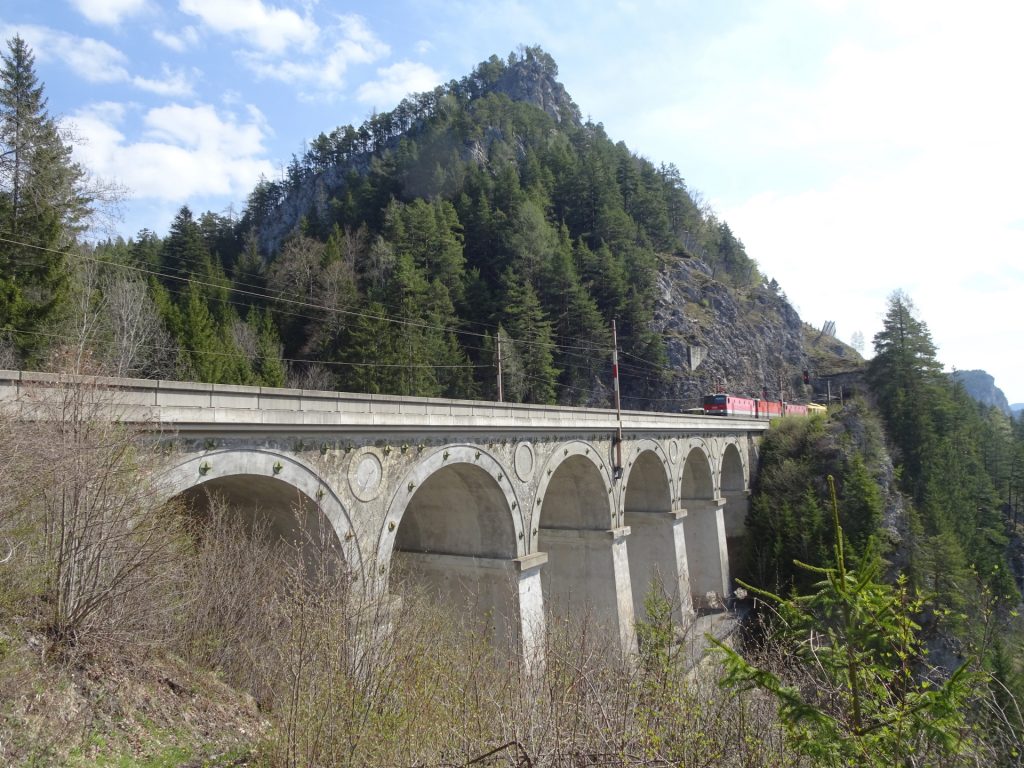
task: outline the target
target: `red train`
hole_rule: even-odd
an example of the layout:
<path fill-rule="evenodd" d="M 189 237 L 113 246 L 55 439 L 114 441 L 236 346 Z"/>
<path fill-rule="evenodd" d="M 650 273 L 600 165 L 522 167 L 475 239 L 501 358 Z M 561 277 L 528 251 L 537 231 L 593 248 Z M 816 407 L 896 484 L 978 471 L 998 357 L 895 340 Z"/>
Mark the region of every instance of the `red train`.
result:
<path fill-rule="evenodd" d="M 703 410 L 706 415 L 731 416 L 744 416 L 756 418 L 772 418 L 787 415 L 807 415 L 814 412 L 826 410 L 824 406 L 813 404 L 801 404 L 742 397 L 719 393 L 705 396 L 703 400 Z"/>

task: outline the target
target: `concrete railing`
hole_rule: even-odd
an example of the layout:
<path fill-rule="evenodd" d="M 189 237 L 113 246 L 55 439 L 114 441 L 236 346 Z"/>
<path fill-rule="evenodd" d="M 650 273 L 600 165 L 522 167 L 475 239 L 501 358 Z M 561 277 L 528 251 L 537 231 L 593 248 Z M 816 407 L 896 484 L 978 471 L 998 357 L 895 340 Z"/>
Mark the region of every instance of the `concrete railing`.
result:
<path fill-rule="evenodd" d="M 85 386 L 102 395 L 112 417 L 126 422 L 149 423 L 183 429 L 197 429 L 218 426 L 224 430 L 261 428 L 328 428 L 355 427 L 442 430 L 608 430 L 617 427 L 615 410 L 433 398 L 411 397 L 174 381 L 75 376 L 35 372 L 0 370 L 0 403 L 14 404 L 25 415 L 52 398 L 55 392 L 70 386 Z M 622 428 L 631 431 L 712 432 L 746 432 L 766 430 L 769 425 L 764 421 L 657 412 L 622 411 Z"/>

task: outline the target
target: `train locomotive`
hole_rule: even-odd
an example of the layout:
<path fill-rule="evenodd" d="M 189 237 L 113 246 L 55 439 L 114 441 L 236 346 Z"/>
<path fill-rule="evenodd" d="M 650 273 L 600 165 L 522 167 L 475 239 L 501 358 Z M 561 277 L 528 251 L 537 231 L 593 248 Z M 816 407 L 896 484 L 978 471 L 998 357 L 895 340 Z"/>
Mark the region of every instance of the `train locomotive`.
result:
<path fill-rule="evenodd" d="M 756 398 L 740 397 L 723 393 L 707 394 L 703 399 L 703 411 L 705 415 L 726 416 L 739 416 L 757 418 L 772 418 L 793 415 L 806 415 L 826 411 L 826 407 L 818 404 L 800 404 Z"/>

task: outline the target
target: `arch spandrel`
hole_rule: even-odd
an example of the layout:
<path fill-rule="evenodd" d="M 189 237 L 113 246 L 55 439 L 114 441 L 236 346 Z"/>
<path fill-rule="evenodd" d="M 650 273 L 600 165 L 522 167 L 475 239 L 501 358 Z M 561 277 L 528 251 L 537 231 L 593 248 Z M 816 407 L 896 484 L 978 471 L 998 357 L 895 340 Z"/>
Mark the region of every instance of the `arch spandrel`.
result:
<path fill-rule="evenodd" d="M 572 441 L 558 446 L 542 467 L 541 478 L 535 498 L 535 510 L 531 534 L 532 549 L 536 550 L 540 526 L 607 530 L 617 527 L 617 517 L 612 498 L 613 488 L 610 463 L 602 458 L 599 450 L 592 444 L 582 441 Z"/>
<path fill-rule="evenodd" d="M 268 449 L 223 449 L 192 456 L 164 471 L 157 484 L 164 499 L 169 500 L 200 488 L 206 487 L 224 490 L 230 501 L 233 490 L 246 496 L 246 500 L 254 504 L 271 499 L 271 507 L 286 499 L 290 492 L 282 492 L 282 488 L 292 489 L 311 510 L 315 509 L 325 518 L 332 529 L 347 567 L 359 574 L 363 573 L 362 557 L 348 511 L 334 490 L 317 471 L 292 455 Z"/>
<path fill-rule="evenodd" d="M 509 470 L 494 456 L 479 446 L 463 444 L 445 446 L 413 465 L 401 478 L 389 502 L 378 541 L 376 559 L 379 574 L 386 574 L 406 515 L 421 489 L 428 495 L 421 495 L 419 503 L 432 508 L 424 514 L 432 517 L 442 510 L 433 508 L 444 499 L 460 499 L 467 502 L 473 497 L 473 509 L 462 508 L 457 513 L 461 522 L 469 521 L 467 516 L 479 511 L 479 499 L 484 498 L 490 503 L 492 518 L 484 524 L 494 539 L 474 541 L 465 535 L 453 536 L 448 553 L 509 558 L 520 557 L 526 553 L 522 510 L 509 476 Z M 443 531 L 432 531 L 427 538 L 434 546 L 443 541 Z M 480 521 L 473 521 L 481 534 Z M 415 526 L 421 526 L 424 520 L 415 520 Z M 476 543 L 476 551 L 470 551 Z"/>

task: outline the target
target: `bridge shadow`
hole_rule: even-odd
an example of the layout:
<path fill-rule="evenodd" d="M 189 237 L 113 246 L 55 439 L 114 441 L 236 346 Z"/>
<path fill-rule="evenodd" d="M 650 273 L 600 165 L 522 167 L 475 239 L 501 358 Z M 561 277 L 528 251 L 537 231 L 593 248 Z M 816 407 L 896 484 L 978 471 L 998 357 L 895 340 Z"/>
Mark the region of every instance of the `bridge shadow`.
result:
<path fill-rule="evenodd" d="M 281 551 L 289 553 L 294 564 L 301 564 L 310 575 L 324 571 L 340 575 L 349 570 L 341 543 L 318 503 L 287 482 L 273 477 L 239 474 L 213 479 L 185 490 L 173 497 L 173 501 L 181 506 L 196 524 L 195 530 L 201 534 L 203 524 L 210 519 L 217 507 L 230 513 L 247 535 L 257 534 L 269 544 L 281 546 Z"/>

